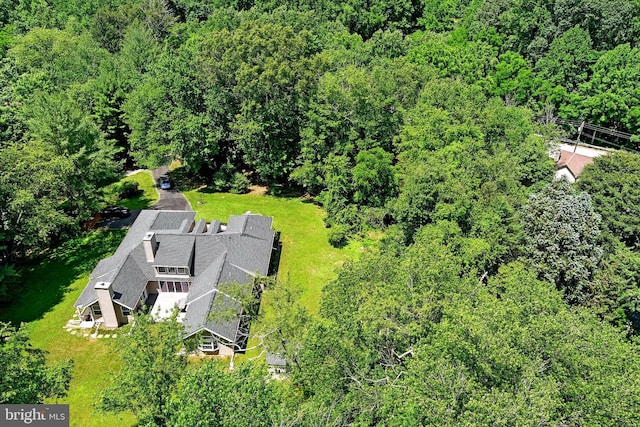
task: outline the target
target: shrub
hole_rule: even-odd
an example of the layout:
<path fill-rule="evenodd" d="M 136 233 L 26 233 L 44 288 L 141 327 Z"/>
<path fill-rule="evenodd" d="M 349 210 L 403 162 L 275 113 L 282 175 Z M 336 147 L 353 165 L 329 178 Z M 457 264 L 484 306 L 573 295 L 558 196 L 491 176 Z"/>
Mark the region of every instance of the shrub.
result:
<path fill-rule="evenodd" d="M 216 172 L 213 176 L 212 179 L 212 183 L 211 183 L 214 191 L 223 192 L 224 192 L 228 191 L 230 187 L 226 176 L 220 172 Z"/>
<path fill-rule="evenodd" d="M 352 205 L 348 205 L 345 207 L 337 211 L 329 223 L 332 224 L 344 225 L 350 230 L 354 232 L 359 232 L 362 228 L 362 217 L 360 212 L 357 206 Z"/>
<path fill-rule="evenodd" d="M 347 244 L 348 240 L 348 236 L 349 236 L 351 232 L 349 227 L 342 225 L 335 225 L 329 229 L 328 238 L 329 243 L 334 247 L 339 248 L 343 247 Z"/>
<path fill-rule="evenodd" d="M 117 186 L 116 190 L 118 199 L 126 199 L 131 198 L 137 196 L 140 192 L 139 186 L 138 182 L 134 181 L 125 181 Z"/>
<path fill-rule="evenodd" d="M 13 266 L 9 265 L 0 265 L 0 303 L 5 303 L 10 301 L 13 297 L 22 287 L 22 286 L 19 280 L 20 276 Z"/>
<path fill-rule="evenodd" d="M 249 191 L 250 182 L 248 178 L 243 174 L 239 172 L 236 172 L 233 177 L 230 184 L 230 192 L 236 194 L 243 194 Z"/>
<path fill-rule="evenodd" d="M 212 176 L 212 181 L 211 183 L 215 191 L 223 192 L 227 192 L 232 188 L 232 184 L 235 172 L 234 166 L 228 163 L 222 165 L 218 171 Z"/>
<path fill-rule="evenodd" d="M 361 215 L 363 223 L 367 226 L 371 228 L 378 229 L 384 229 L 386 225 L 385 220 L 388 216 L 387 210 L 383 208 L 367 207 L 361 207 Z"/>

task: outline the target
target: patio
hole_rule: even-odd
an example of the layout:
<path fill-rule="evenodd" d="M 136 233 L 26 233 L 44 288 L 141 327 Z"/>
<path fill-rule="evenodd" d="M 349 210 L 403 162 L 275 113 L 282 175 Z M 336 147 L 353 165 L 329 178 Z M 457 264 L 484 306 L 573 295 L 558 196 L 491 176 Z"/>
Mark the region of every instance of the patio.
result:
<path fill-rule="evenodd" d="M 90 329 L 94 327 L 95 323 L 93 320 L 81 320 L 74 318 L 73 318 L 69 320 L 65 326 L 65 328 L 70 329 Z"/>
<path fill-rule="evenodd" d="M 182 308 L 187 297 L 188 293 L 180 292 L 161 292 L 153 295 L 157 295 L 153 304 L 148 304 L 153 306 L 151 313 L 153 318 L 159 320 L 169 318 L 175 307 Z"/>

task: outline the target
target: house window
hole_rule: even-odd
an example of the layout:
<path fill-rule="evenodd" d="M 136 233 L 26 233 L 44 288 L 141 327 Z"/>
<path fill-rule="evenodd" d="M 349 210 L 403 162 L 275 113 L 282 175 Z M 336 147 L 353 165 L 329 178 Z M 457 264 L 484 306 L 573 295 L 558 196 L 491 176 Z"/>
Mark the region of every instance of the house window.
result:
<path fill-rule="evenodd" d="M 101 317 L 102 315 L 102 313 L 99 305 L 97 304 L 93 306 L 92 305 L 93 310 L 94 318 Z"/>
<path fill-rule="evenodd" d="M 188 275 L 188 268 L 184 267 L 173 267 L 161 266 L 157 266 L 155 267 L 157 274 L 162 275 Z"/>
<path fill-rule="evenodd" d="M 202 351 L 214 351 L 218 349 L 218 343 L 216 339 L 212 336 L 210 335 L 203 335 L 202 334 L 200 343 L 199 348 Z"/>
<path fill-rule="evenodd" d="M 131 313 L 130 309 L 121 306 L 121 311 L 123 316 L 130 316 L 131 314 Z"/>
<path fill-rule="evenodd" d="M 181 293 L 179 292 L 187 293 L 189 290 L 189 282 L 165 281 L 159 281 L 159 285 L 162 292 L 176 292 Z"/>

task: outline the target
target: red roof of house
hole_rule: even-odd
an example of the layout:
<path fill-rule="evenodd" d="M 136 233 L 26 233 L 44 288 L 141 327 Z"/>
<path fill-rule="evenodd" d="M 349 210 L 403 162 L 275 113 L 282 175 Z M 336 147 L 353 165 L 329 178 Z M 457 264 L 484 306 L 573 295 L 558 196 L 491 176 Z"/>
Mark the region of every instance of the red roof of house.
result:
<path fill-rule="evenodd" d="M 593 163 L 594 158 L 572 152 L 562 150 L 560 154 L 560 157 L 556 164 L 557 168 L 567 167 L 571 174 L 576 178 L 580 175 L 585 167 L 589 164 Z"/>

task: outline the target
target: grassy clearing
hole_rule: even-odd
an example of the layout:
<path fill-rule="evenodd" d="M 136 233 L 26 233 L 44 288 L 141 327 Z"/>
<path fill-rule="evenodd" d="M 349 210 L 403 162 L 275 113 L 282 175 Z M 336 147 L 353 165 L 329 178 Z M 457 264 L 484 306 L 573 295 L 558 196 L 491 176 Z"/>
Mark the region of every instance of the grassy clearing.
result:
<path fill-rule="evenodd" d="M 74 363 L 73 376 L 68 396 L 58 402 L 70 404 L 72 426 L 132 426 L 137 422 L 131 413 L 114 414 L 101 414 L 94 409 L 98 391 L 105 386 L 111 373 L 119 369 L 118 362 L 112 352 L 113 339 L 94 340 L 71 334 L 62 327 L 75 313 L 73 304 L 87 282 L 89 273 L 100 259 L 113 253 L 125 232 L 99 231 L 88 234 L 61 247 L 45 262 L 25 267 L 21 271 L 26 288 L 8 307 L 0 308 L 0 319 L 17 323 L 26 322 L 34 346 L 49 351 L 49 360 L 73 359 Z M 280 261 L 279 276 L 301 287 L 303 304 L 313 313 L 317 313 L 321 291 L 324 284 L 335 277 L 335 269 L 346 260 L 358 255 L 360 246 L 356 243 L 339 250 L 330 246 L 327 241 L 327 232 L 322 221 L 324 213 L 319 207 L 300 199 L 255 195 L 207 194 L 193 190 L 185 194 L 192 205 L 198 212 L 198 218 L 228 220 L 229 216 L 251 211 L 274 217 L 274 228 L 281 233 L 283 248 Z M 148 174 L 153 194 L 157 194 L 149 173 L 140 173 L 128 178 L 143 179 Z M 245 358 L 256 356 L 259 351 L 247 354 Z"/>
<path fill-rule="evenodd" d="M 347 260 L 357 257 L 361 251 L 359 242 L 353 242 L 340 250 L 329 245 L 327 237 L 328 231 L 323 224 L 324 211 L 317 206 L 303 199 L 278 197 L 256 194 L 237 195 L 226 193 L 208 193 L 196 190 L 192 190 L 184 193 L 194 210 L 198 212 L 197 217 L 210 221 L 216 219 L 226 222 L 230 215 L 238 215 L 248 211 L 274 217 L 273 228 L 280 233 L 282 248 L 278 274 L 279 280 L 288 280 L 294 286 L 299 286 L 301 290 L 301 302 L 313 315 L 318 312 L 322 288 L 328 282 L 336 277 L 336 269 Z M 260 356 L 261 348 L 255 348 L 236 358 L 237 363 Z M 248 344 L 249 349 L 256 346 L 259 341 L 252 337 Z M 260 330 L 260 324 L 254 324 L 252 330 Z M 261 310 L 269 310 L 268 306 L 262 306 Z"/>
<path fill-rule="evenodd" d="M 135 418 L 129 413 L 113 415 L 97 413 L 93 406 L 96 401 L 96 392 L 106 384 L 108 373 L 117 369 L 117 361 L 111 357 L 110 341 L 104 339 L 94 340 L 71 334 L 64 329 L 64 325 L 76 313 L 73 304 L 88 281 L 88 274 L 99 260 L 113 252 L 125 234 L 121 231 L 97 231 L 68 243 L 54 252 L 47 261 L 27 266 L 21 269 L 22 279 L 26 287 L 9 306 L 0 308 L 0 319 L 14 323 L 31 322 L 26 325 L 34 346 L 48 351 L 48 360 L 74 360 L 73 376 L 68 396 L 57 402 L 70 404 L 70 417 L 72 426 L 129 426 L 135 424 Z"/>
<path fill-rule="evenodd" d="M 327 241 L 327 230 L 323 224 L 324 211 L 317 206 L 298 198 L 284 198 L 260 195 L 237 195 L 225 193 L 206 193 L 196 190 L 184 193 L 191 205 L 198 213 L 197 217 L 208 220 L 217 219 L 226 222 L 230 215 L 238 215 L 248 211 L 274 217 L 273 228 L 281 233 L 280 240 L 283 246 L 278 275 L 280 279 L 287 279 L 302 289 L 302 302 L 311 313 L 317 313 L 322 287 L 335 277 L 335 270 L 346 260 L 352 258 L 357 249 L 351 246 L 341 249 L 332 248 Z"/>
<path fill-rule="evenodd" d="M 108 205 L 119 205 L 134 210 L 147 208 L 158 202 L 159 197 L 154 180 L 150 171 L 141 171 L 124 178 L 117 183 L 115 183 L 105 188 L 105 200 Z M 125 199 L 118 199 L 116 190 L 118 186 L 126 182 L 137 182 L 139 187 L 140 192 L 136 197 Z"/>
<path fill-rule="evenodd" d="M 21 291 L 8 306 L 0 307 L 0 319 L 18 325 L 22 322 L 28 322 L 40 320 L 50 311 L 58 310 L 60 305 L 74 290 L 72 284 L 79 278 L 87 275 L 95 266 L 99 260 L 112 253 L 125 235 L 125 231 L 96 231 L 70 241 L 53 251 L 45 261 L 37 260 L 19 269 L 23 286 Z M 73 300 L 69 305 L 73 313 Z"/>

